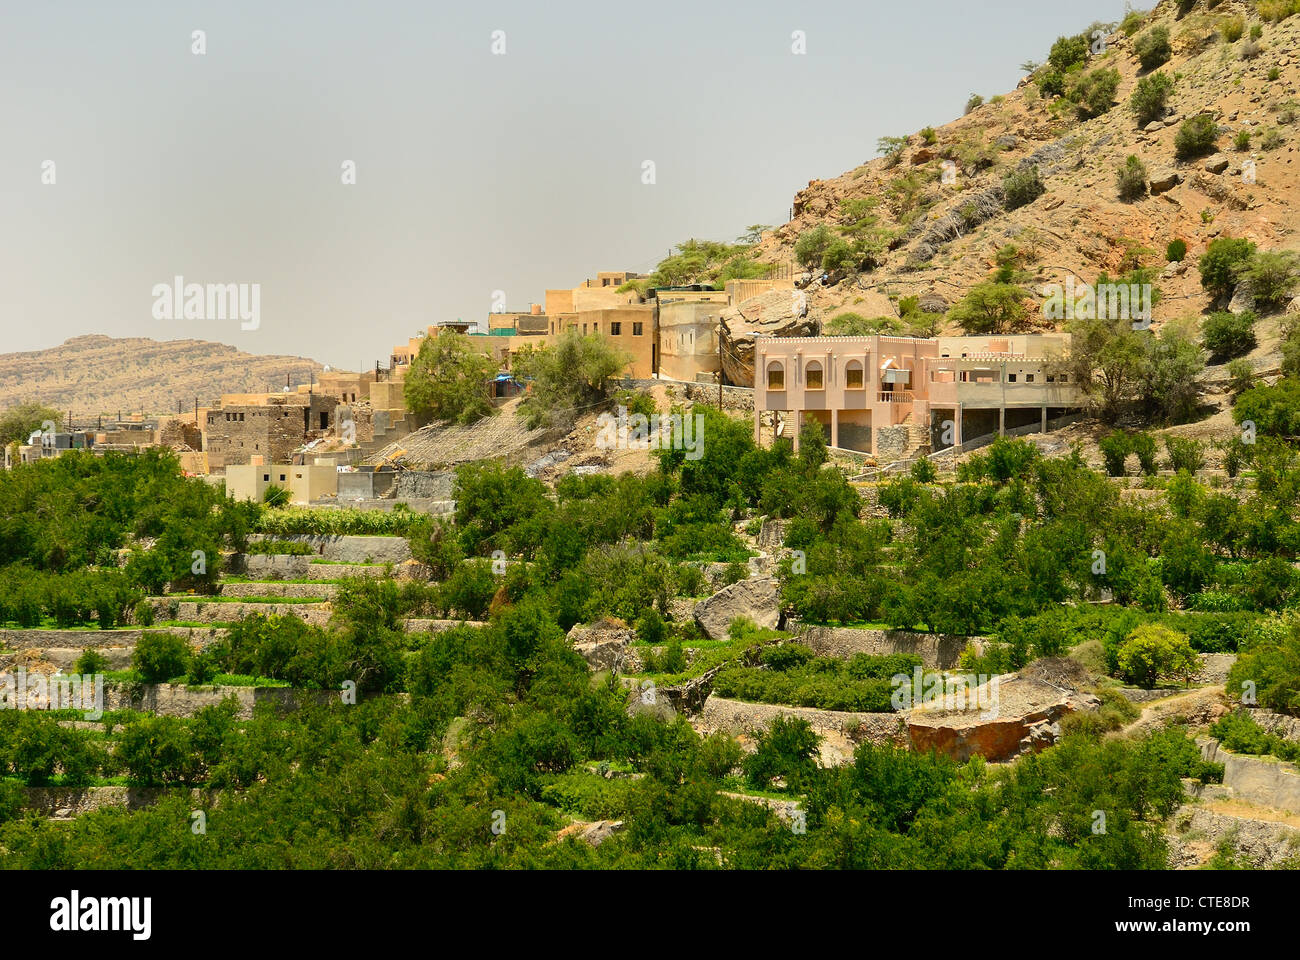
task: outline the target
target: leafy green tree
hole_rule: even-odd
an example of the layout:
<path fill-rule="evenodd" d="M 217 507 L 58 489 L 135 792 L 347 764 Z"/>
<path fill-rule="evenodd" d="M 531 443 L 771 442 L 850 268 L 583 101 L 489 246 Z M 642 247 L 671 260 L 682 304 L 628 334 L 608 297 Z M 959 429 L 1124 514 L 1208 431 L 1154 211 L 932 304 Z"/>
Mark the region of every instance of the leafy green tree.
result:
<path fill-rule="evenodd" d="M 154 683 L 163 682 L 185 675 L 188 666 L 189 650 L 183 638 L 169 632 L 145 632 L 137 643 L 132 659 L 133 667 L 145 682 Z"/>
<path fill-rule="evenodd" d="M 1083 34 L 1058 37 L 1051 47 L 1047 62 L 1056 71 L 1064 73 L 1074 66 L 1085 62 L 1089 48 L 1089 41 L 1087 36 Z"/>
<path fill-rule="evenodd" d="M 1126 679 L 1148 689 L 1153 688 L 1160 678 L 1188 677 L 1197 670 L 1198 660 L 1186 636 L 1160 624 L 1151 623 L 1141 626 L 1131 632 L 1119 647 L 1119 668 Z"/>
<path fill-rule="evenodd" d="M 489 398 L 488 386 L 497 366 L 490 356 L 476 349 L 467 335 L 445 328 L 435 337 L 426 337 L 422 342 L 417 356 L 412 360 L 406 375 L 403 388 L 406 405 L 419 417 L 465 424 L 473 423 L 493 413 L 494 409 Z"/>
<path fill-rule="evenodd" d="M 829 226 L 825 224 L 820 224 L 801 233 L 795 243 L 794 250 L 795 258 L 802 267 L 809 268 L 820 265 L 830 245 L 835 238 Z"/>
<path fill-rule="evenodd" d="M 631 362 L 630 356 L 614 347 L 597 334 L 584 335 L 569 329 L 549 345 L 535 350 L 524 349 L 515 359 L 515 368 L 518 375 L 531 382 L 529 392 L 520 406 L 531 429 L 541 425 L 558 426 L 568 424 L 582 412 L 602 405 L 608 401 L 613 379 L 623 373 Z"/>
<path fill-rule="evenodd" d="M 35 401 L 30 401 L 17 404 L 5 410 L 0 416 L 0 448 L 15 442 L 26 443 L 32 433 L 41 430 L 46 422 L 60 423 L 61 415 L 58 410 Z"/>

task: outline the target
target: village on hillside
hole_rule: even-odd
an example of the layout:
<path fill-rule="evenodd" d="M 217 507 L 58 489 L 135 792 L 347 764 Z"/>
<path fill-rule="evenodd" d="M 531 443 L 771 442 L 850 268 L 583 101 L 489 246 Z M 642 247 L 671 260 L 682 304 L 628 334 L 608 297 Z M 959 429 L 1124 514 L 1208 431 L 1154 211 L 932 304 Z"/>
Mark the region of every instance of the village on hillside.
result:
<path fill-rule="evenodd" d="M 749 224 L 734 241 L 685 240 L 645 271 L 609 270 L 464 322 L 425 312 L 372 367 L 343 371 L 287 354 L 225 383 L 251 355 L 196 340 L 150 356 L 210 358 L 196 373 L 109 413 L 58 409 L 30 388 L 0 414 L 0 869 L 231 871 L 530 870 L 852 870 L 1221 871 L 1208 913 L 1185 902 L 1176 932 L 1250 931 L 1247 883 L 1300 865 L 1300 232 L 1300 0 L 1166 0 L 1055 39 L 1007 94 L 969 96 L 957 120 L 879 139 L 873 159 L 798 191 L 785 224 Z M 1152 891 L 1095 882 L 1070 907 L 1081 926 L 1169 918 L 1161 877 Z M 977 883 L 967 913 L 1000 917 L 1006 893 Z M 71 354 L 112 365 L 113 342 L 94 334 Z M 49 362 L 26 355 L 11 367 L 34 379 Z M 202 382 L 207 396 L 170 396 L 179 383 Z M 130 338 L 127 354 L 161 345 Z"/>

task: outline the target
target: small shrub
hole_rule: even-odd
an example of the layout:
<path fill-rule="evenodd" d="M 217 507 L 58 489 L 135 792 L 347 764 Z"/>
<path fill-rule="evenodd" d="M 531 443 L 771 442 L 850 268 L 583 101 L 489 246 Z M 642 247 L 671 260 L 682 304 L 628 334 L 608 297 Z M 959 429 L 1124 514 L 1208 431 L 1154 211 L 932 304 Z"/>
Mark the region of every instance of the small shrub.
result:
<path fill-rule="evenodd" d="M 1135 155 L 1130 155 L 1125 162 L 1117 169 L 1116 180 L 1117 188 L 1120 198 L 1126 201 L 1131 201 L 1145 196 L 1147 192 L 1147 169 L 1140 159 Z"/>
<path fill-rule="evenodd" d="M 1246 359 L 1238 358 L 1229 362 L 1227 366 L 1227 372 L 1229 376 L 1229 390 L 1235 396 L 1250 388 L 1253 382 L 1254 371 L 1252 366 Z"/>
<path fill-rule="evenodd" d="M 1134 44 L 1134 49 L 1144 70 L 1152 70 L 1167 62 L 1172 54 L 1168 28 L 1162 25 L 1155 27 L 1138 37 Z"/>
<path fill-rule="evenodd" d="M 1275 66 L 1270 68 L 1267 74 L 1267 78 L 1270 82 L 1278 80 L 1280 76 L 1280 69 Z"/>
<path fill-rule="evenodd" d="M 1218 133 L 1217 123 L 1213 117 L 1207 114 L 1200 114 L 1183 120 L 1175 139 L 1175 153 L 1179 159 L 1193 159 L 1210 153 L 1215 149 Z"/>
<path fill-rule="evenodd" d="M 1127 436 L 1121 431 L 1115 431 L 1099 440 L 1099 448 L 1103 458 L 1108 476 L 1119 477 L 1125 475 L 1125 461 L 1130 451 L 1130 446 Z"/>
<path fill-rule="evenodd" d="M 1162 678 L 1181 677 L 1185 679 L 1197 670 L 1198 663 L 1195 652 L 1186 636 L 1160 624 L 1147 624 L 1134 630 L 1119 646 L 1118 661 L 1121 674 L 1128 681 L 1150 690 Z"/>
<path fill-rule="evenodd" d="M 1169 74 L 1161 72 L 1140 78 L 1129 100 L 1130 109 L 1134 114 L 1139 126 L 1143 126 L 1165 115 L 1168 99 L 1174 88 L 1174 80 Z"/>
<path fill-rule="evenodd" d="M 1269 129 L 1263 136 L 1260 142 L 1260 148 L 1265 151 L 1270 151 L 1278 148 L 1285 144 L 1286 140 L 1277 129 Z"/>
<path fill-rule="evenodd" d="M 133 610 L 133 622 L 137 625 L 143 627 L 148 627 L 153 625 L 154 621 L 154 611 L 152 603 L 146 599 L 142 599 L 135 604 Z"/>
<path fill-rule="evenodd" d="M 1063 96 L 1065 87 L 1065 83 L 1063 74 L 1053 69 L 1049 69 L 1044 71 L 1038 79 L 1037 84 L 1039 91 L 1043 97 L 1048 99 Z"/>
<path fill-rule="evenodd" d="M 1170 469 L 1176 473 L 1183 471 L 1193 475 L 1204 466 L 1204 455 L 1201 443 L 1195 439 L 1182 437 L 1168 436 L 1166 440 L 1166 447 L 1169 457 Z"/>
<path fill-rule="evenodd" d="M 1291 298 L 1300 275 L 1300 255 L 1292 251 L 1254 252 L 1237 270 L 1238 279 L 1248 284 L 1255 302 L 1266 309 L 1277 308 Z"/>
<path fill-rule="evenodd" d="M 1210 242 L 1205 253 L 1201 257 L 1198 265 L 1202 286 L 1216 296 L 1225 297 L 1231 292 L 1236 283 L 1239 267 L 1253 256 L 1256 248 L 1252 242 L 1243 238 L 1221 237 Z"/>
<path fill-rule="evenodd" d="M 276 508 L 285 506 L 290 502 L 291 496 L 287 490 L 275 484 L 272 484 L 265 489 L 263 500 L 268 507 Z"/>
<path fill-rule="evenodd" d="M 1003 184 L 1006 210 L 1010 211 L 1031 203 L 1045 192 L 1046 188 L 1041 179 L 1037 165 L 1014 172 L 1004 179 Z"/>
<path fill-rule="evenodd" d="M 1150 433 L 1143 431 L 1139 431 L 1130 435 L 1128 439 L 1130 451 L 1138 458 L 1140 471 L 1147 476 L 1154 476 L 1157 471 L 1157 444 L 1154 437 Z"/>
<path fill-rule="evenodd" d="M 919 131 L 923 142 L 927 145 L 934 145 L 938 139 L 937 134 L 932 126 L 928 126 Z"/>
<path fill-rule="evenodd" d="M 1249 130 L 1243 128 L 1236 133 L 1233 140 L 1234 148 L 1238 151 L 1246 151 L 1250 149 L 1251 141 L 1251 136 Z"/>
<path fill-rule="evenodd" d="M 81 675 L 91 675 L 103 673 L 108 670 L 109 662 L 105 656 L 94 648 L 85 648 L 73 665 L 73 673 Z"/>
<path fill-rule="evenodd" d="M 1232 43 L 1240 39 L 1244 33 L 1245 27 L 1244 19 L 1238 15 L 1226 19 L 1220 23 L 1219 30 L 1225 42 Z"/>
<path fill-rule="evenodd" d="M 972 93 L 965 104 L 964 113 L 968 114 L 980 106 L 984 104 L 984 99 L 982 95 Z"/>
<path fill-rule="evenodd" d="M 1257 342 L 1254 327 L 1256 316 L 1248 310 L 1236 315 L 1225 311 L 1218 311 L 1211 314 L 1202 324 L 1202 343 L 1214 362 L 1220 362 L 1243 355 L 1255 347 Z"/>
<path fill-rule="evenodd" d="M 1118 70 L 1111 68 L 1104 68 L 1091 71 L 1078 79 L 1071 89 L 1069 97 L 1077 106 L 1081 115 L 1086 119 L 1099 116 L 1110 110 L 1121 80 Z"/>
<path fill-rule="evenodd" d="M 937 476 L 937 469 L 932 461 L 927 458 L 922 457 L 913 464 L 910 470 L 911 477 L 919 483 L 933 483 Z"/>
<path fill-rule="evenodd" d="M 1168 262 L 1181 262 L 1186 255 L 1187 249 L 1186 242 L 1181 239 L 1175 239 L 1168 244 L 1166 250 L 1166 258 Z"/>

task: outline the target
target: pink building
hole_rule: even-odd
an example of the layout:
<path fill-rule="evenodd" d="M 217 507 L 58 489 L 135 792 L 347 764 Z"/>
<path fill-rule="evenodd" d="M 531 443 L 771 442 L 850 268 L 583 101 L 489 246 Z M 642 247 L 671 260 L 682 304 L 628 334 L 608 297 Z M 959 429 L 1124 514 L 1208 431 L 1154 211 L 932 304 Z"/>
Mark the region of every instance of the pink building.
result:
<path fill-rule="evenodd" d="M 936 450 L 995 433 L 1047 430 L 1049 421 L 1079 406 L 1079 394 L 1062 362 L 1068 350 L 1068 335 L 1032 335 L 1028 336 L 916 338 L 877 336 L 854 337 L 758 338 L 755 353 L 755 441 L 763 443 L 763 413 L 773 412 L 773 430 L 798 442 L 799 427 L 808 422 L 820 422 L 831 446 L 865 453 L 903 456 L 924 447 Z"/>

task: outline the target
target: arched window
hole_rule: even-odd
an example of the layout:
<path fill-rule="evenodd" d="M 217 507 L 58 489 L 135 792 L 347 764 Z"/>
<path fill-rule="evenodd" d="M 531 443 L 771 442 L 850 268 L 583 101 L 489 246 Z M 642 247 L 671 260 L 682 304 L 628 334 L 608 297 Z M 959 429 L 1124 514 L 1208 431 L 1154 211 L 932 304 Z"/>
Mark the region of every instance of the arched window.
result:
<path fill-rule="evenodd" d="M 777 361 L 773 361 L 768 364 L 767 371 L 767 389 L 770 391 L 780 391 L 784 390 L 784 369 L 783 364 Z"/>
<path fill-rule="evenodd" d="M 806 366 L 805 370 L 806 382 L 806 389 L 811 390 L 820 390 L 824 388 L 822 365 L 817 361 L 809 361 Z"/>
<path fill-rule="evenodd" d="M 862 363 L 857 360 L 851 360 L 847 362 L 845 369 L 845 385 L 847 389 L 864 389 L 864 368 Z"/>

